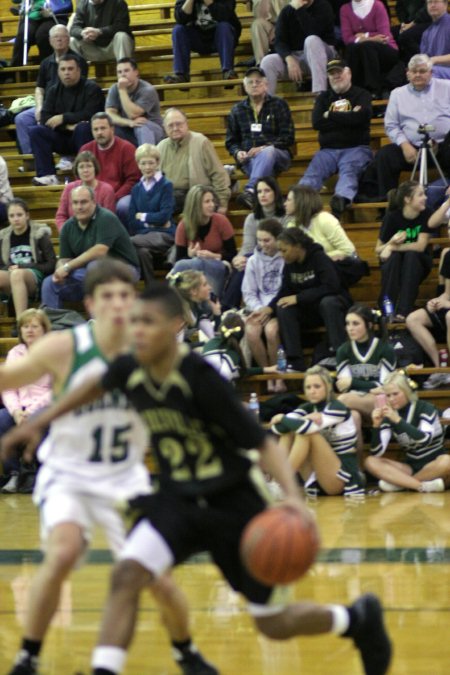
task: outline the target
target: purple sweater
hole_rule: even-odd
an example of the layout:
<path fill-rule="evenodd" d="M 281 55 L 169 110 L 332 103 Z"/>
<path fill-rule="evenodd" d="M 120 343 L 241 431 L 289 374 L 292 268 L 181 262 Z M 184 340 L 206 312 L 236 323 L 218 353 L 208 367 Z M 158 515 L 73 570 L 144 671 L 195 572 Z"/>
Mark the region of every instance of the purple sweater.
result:
<path fill-rule="evenodd" d="M 388 36 L 388 45 L 397 50 L 399 49 L 391 33 L 389 18 L 384 5 L 380 0 L 375 0 L 372 9 L 364 19 L 360 19 L 353 11 L 351 1 L 340 8 L 340 20 L 343 42 L 347 45 L 355 42 L 356 35 L 359 33 L 369 33 L 370 37 L 381 34 Z"/>

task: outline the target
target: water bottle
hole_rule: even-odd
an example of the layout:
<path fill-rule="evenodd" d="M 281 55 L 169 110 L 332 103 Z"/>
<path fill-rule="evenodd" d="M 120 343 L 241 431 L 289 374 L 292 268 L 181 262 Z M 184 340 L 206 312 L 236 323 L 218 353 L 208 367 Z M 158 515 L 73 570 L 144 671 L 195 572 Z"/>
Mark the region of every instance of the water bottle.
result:
<path fill-rule="evenodd" d="M 287 361 L 286 354 L 282 346 L 280 345 L 277 351 L 277 370 L 280 372 L 286 372 L 287 368 Z"/>
<path fill-rule="evenodd" d="M 248 405 L 248 408 L 252 413 L 259 422 L 260 408 L 258 396 L 256 393 L 251 393 Z"/>
<path fill-rule="evenodd" d="M 391 319 L 394 314 L 394 308 L 392 302 L 389 297 L 385 295 L 382 302 L 383 313 L 386 318 Z"/>

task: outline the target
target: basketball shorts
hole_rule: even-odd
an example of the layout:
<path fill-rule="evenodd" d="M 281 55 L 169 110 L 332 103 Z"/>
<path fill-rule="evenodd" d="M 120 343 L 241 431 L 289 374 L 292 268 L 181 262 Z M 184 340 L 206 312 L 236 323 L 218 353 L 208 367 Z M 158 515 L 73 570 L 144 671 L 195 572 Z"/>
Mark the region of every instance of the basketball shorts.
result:
<path fill-rule="evenodd" d="M 104 498 L 91 495 L 71 492 L 66 489 L 62 490 L 56 485 L 54 489 L 50 489 L 42 503 L 40 512 L 41 530 L 41 540 L 44 548 L 50 532 L 55 526 L 67 523 L 72 523 L 78 525 L 82 531 L 87 547 L 92 539 L 92 534 L 95 527 L 99 527 L 104 531 L 110 550 L 116 558 L 125 541 L 125 527 L 121 516 L 114 506 L 112 501 Z"/>
<path fill-rule="evenodd" d="M 216 494 L 203 497 L 188 497 L 166 492 L 162 492 L 133 500 L 132 505 L 141 513 L 129 535 L 119 558 L 134 560 L 158 577 L 170 566 L 179 564 L 195 553 L 207 551 L 232 588 L 243 595 L 249 602 L 250 612 L 255 616 L 264 616 L 281 612 L 286 603 L 288 588 L 268 587 L 255 580 L 246 570 L 240 558 L 239 548 L 242 531 L 251 518 L 266 508 L 267 502 L 249 480 Z"/>

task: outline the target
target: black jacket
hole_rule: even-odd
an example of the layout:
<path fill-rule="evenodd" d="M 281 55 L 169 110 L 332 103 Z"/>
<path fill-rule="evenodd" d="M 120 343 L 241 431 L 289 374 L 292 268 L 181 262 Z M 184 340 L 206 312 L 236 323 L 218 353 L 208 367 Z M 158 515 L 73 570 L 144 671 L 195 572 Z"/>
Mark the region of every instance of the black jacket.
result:
<path fill-rule="evenodd" d="M 296 10 L 290 5 L 285 6 L 281 11 L 276 22 L 275 43 L 275 52 L 284 59 L 294 51 L 303 50 L 306 37 L 313 35 L 320 37 L 327 45 L 335 45 L 333 9 L 327 0 L 314 0 L 311 6 L 301 8 Z"/>
<path fill-rule="evenodd" d="M 91 117 L 97 112 L 104 111 L 104 97 L 100 88 L 94 81 L 81 78 L 77 85 L 70 87 L 63 85 L 61 81 L 47 89 L 45 95 L 41 117 L 41 123 L 45 124 L 48 119 L 55 115 L 63 114 L 63 124 L 76 124 L 82 121 L 90 121 Z"/>
<path fill-rule="evenodd" d="M 300 263 L 285 264 L 283 269 L 282 284 L 277 296 L 268 305 L 274 310 L 280 298 L 291 295 L 296 295 L 298 304 L 305 305 L 317 305 L 323 297 L 331 295 L 339 295 L 344 292 L 335 265 L 319 244 L 312 243 L 307 251 L 305 259 Z"/>
<path fill-rule="evenodd" d="M 355 147 L 361 145 L 370 145 L 370 122 L 372 113 L 371 100 L 371 94 L 364 89 L 352 85 L 349 90 L 342 94 L 338 94 L 331 89 L 320 93 L 316 100 L 312 115 L 312 124 L 314 129 L 319 131 L 319 139 L 320 147 L 337 149 Z M 329 110 L 337 100 L 346 100 L 350 102 L 349 111 L 343 112 L 335 112 Z M 354 113 L 353 109 L 357 106 L 361 106 L 361 110 Z M 323 116 L 326 111 L 329 111 L 327 119 Z"/>

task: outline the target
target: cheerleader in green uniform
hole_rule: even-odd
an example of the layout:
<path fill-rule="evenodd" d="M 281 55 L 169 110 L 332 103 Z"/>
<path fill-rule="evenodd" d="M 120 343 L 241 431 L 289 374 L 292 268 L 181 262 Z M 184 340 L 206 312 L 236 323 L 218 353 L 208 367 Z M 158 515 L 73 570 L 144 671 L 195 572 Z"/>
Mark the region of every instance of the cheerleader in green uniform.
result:
<path fill-rule="evenodd" d="M 381 386 L 387 377 L 395 370 L 396 364 L 395 352 L 387 342 L 374 335 L 373 330 L 374 317 L 371 309 L 359 304 L 351 306 L 346 316 L 346 331 L 349 338 L 337 351 L 337 388 L 341 393 L 338 399 L 353 411 L 357 411 L 368 423 L 376 402 L 376 395 L 384 393 Z M 359 422 L 357 417 L 356 422 L 358 427 Z"/>
<path fill-rule="evenodd" d="M 379 487 L 384 492 L 392 492 L 404 490 L 413 490 L 423 492 L 443 492 L 450 484 L 450 457 L 443 447 L 443 432 L 437 409 L 428 402 L 418 399 L 417 394 L 412 389 L 406 376 L 401 373 L 393 373 L 385 381 L 383 387 L 386 398 L 386 403 L 372 412 L 372 427 L 371 456 L 366 459 L 365 468 L 379 479 Z M 392 438 L 398 442 L 406 454 L 404 463 L 382 457 Z"/>
<path fill-rule="evenodd" d="M 364 478 L 359 469 L 356 451 L 356 429 L 351 412 L 343 403 L 334 398 L 332 380 L 328 370 L 319 366 L 315 366 L 306 370 L 304 382 L 304 391 L 307 402 L 287 415 L 278 414 L 271 420 L 272 432 L 281 436 L 280 445 L 288 454 L 290 462 L 294 470 L 299 473 L 305 482 L 306 490 L 315 479 L 326 495 L 356 495 L 364 493 Z"/>

